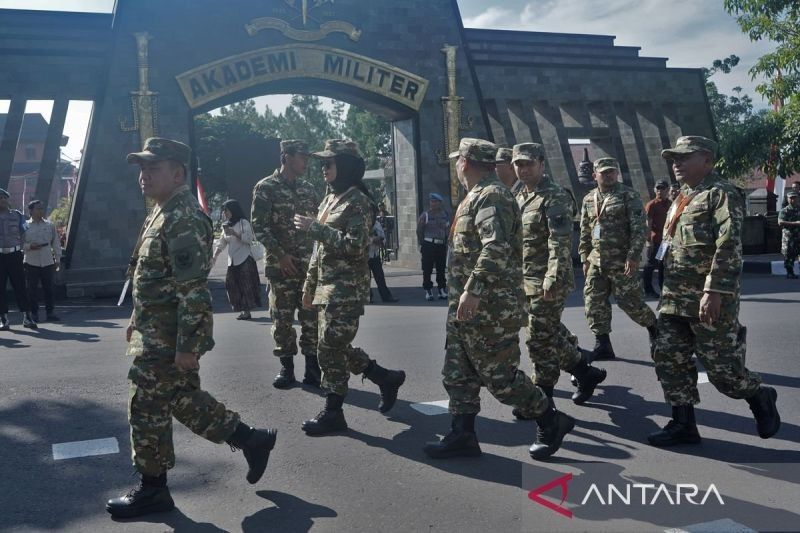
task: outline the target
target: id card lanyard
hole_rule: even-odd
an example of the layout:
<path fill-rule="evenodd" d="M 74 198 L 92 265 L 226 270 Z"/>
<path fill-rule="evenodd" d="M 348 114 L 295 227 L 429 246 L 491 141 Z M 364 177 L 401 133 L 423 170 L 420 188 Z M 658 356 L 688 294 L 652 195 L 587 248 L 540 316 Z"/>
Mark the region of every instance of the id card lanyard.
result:
<path fill-rule="evenodd" d="M 686 207 L 691 201 L 697 193 L 695 192 L 685 197 L 682 192 L 675 200 L 678 202 L 673 214 L 667 225 L 667 238 L 662 240 L 655 257 L 658 260 L 663 260 L 667 253 L 671 245 L 671 242 L 674 237 L 677 228 L 677 224 Z"/>
<path fill-rule="evenodd" d="M 601 204 L 600 199 L 600 195 L 598 190 L 595 190 L 594 198 L 595 200 L 594 205 L 595 203 L 596 220 L 595 225 L 593 229 L 592 236 L 593 239 L 600 239 L 601 229 L 600 218 L 605 206 L 608 199 L 610 195 L 605 197 Z"/>

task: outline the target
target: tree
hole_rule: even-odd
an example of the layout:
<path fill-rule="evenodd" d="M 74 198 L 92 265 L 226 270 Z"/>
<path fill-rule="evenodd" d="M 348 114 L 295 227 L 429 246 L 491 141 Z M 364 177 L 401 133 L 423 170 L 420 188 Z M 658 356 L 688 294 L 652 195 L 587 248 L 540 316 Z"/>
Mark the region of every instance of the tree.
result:
<path fill-rule="evenodd" d="M 800 170 L 800 115 L 800 18 L 800 4 L 795 0 L 724 0 L 725 9 L 736 18 L 741 29 L 754 41 L 768 39 L 776 43 L 775 50 L 762 56 L 750 70 L 752 78 L 765 77 L 765 81 L 757 86 L 757 91 L 776 105 L 776 111 L 765 113 L 763 128 L 757 132 L 755 141 L 768 134 L 775 149 L 761 166 L 766 170 L 785 177 Z"/>
<path fill-rule="evenodd" d="M 391 137 L 391 129 L 389 121 L 384 118 L 367 111 L 351 106 L 348 111 L 343 130 L 344 136 L 357 142 L 365 160 L 367 169 L 374 169 L 385 168 L 392 154 Z"/>

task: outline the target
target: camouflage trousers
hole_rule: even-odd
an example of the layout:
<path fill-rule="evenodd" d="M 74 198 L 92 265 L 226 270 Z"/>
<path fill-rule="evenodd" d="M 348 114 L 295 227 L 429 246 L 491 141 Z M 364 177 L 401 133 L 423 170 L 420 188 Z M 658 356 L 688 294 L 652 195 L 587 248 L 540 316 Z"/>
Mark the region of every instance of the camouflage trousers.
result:
<path fill-rule="evenodd" d="M 170 359 L 136 357 L 128 375 L 130 387 L 128 416 L 130 425 L 131 453 L 134 468 L 143 475 L 158 476 L 174 466 L 175 460 L 172 438 L 172 417 L 176 419 L 196 434 L 216 443 L 222 443 L 232 435 L 239 421 L 239 415 L 229 410 L 200 387 L 199 371 L 180 372 Z"/>
<path fill-rule="evenodd" d="M 788 238 L 784 236 L 782 242 L 781 252 L 784 257 L 784 265 L 787 271 L 793 271 L 793 264 L 800 254 L 800 239 Z"/>
<path fill-rule="evenodd" d="M 480 389 L 484 385 L 494 397 L 504 404 L 516 407 L 526 416 L 533 417 L 541 415 L 548 407 L 548 399 L 542 389 L 538 387 L 520 370 L 519 327 L 514 328 L 462 323 L 449 319 L 447 325 L 445 361 L 442 372 L 444 386 L 449 396 L 449 412 L 454 415 L 479 413 L 480 409 Z"/>
<path fill-rule="evenodd" d="M 357 333 L 359 324 L 360 310 L 337 306 L 324 305 L 319 307 L 318 314 L 318 331 L 319 341 L 317 347 L 317 355 L 322 374 L 321 387 L 325 390 L 341 396 L 346 396 L 348 389 L 349 374 L 362 374 L 370 364 L 370 358 L 361 348 L 353 347 L 352 343 Z"/>
<path fill-rule="evenodd" d="M 581 354 L 577 346 L 577 339 L 561 321 L 563 311 L 568 291 L 562 290 L 557 292 L 555 299 L 549 301 L 545 301 L 542 294 L 528 295 L 527 299 L 528 307 L 528 324 L 527 328 L 528 338 L 526 343 L 533 366 L 532 380 L 536 385 L 553 386 L 558 382 L 561 369 L 569 373 L 578 364 L 581 358 Z"/>
<path fill-rule="evenodd" d="M 617 304 L 634 322 L 643 327 L 648 327 L 656 323 L 656 315 L 649 306 L 645 303 L 641 277 L 637 275 L 628 278 L 624 273 L 623 267 L 615 268 L 603 268 L 590 264 L 586 277 L 583 294 L 585 306 L 585 312 L 590 330 L 596 335 L 610 334 L 611 330 L 612 309 L 609 298 L 613 294 Z"/>
<path fill-rule="evenodd" d="M 738 321 L 738 301 L 727 307 L 724 298 L 721 316 L 712 326 L 702 323 L 698 319 L 661 313 L 658 320 L 658 337 L 654 354 L 655 370 L 664 391 L 666 402 L 674 406 L 696 404 L 700 401 L 697 385 L 698 373 L 692 355 L 696 355 L 703 365 L 710 381 L 721 393 L 736 399 L 750 398 L 762 383 L 759 375 L 748 370 L 745 365 L 746 341 L 746 329 Z"/>
<path fill-rule="evenodd" d="M 304 277 L 286 278 L 279 276 L 268 277 L 270 289 L 269 297 L 269 305 L 273 323 L 271 330 L 274 344 L 273 355 L 280 357 L 293 357 L 297 352 L 297 334 L 293 325 L 296 310 L 301 329 L 300 342 L 300 352 L 305 355 L 315 355 L 317 346 L 317 312 L 303 309 L 302 302 L 302 290 L 304 281 Z"/>

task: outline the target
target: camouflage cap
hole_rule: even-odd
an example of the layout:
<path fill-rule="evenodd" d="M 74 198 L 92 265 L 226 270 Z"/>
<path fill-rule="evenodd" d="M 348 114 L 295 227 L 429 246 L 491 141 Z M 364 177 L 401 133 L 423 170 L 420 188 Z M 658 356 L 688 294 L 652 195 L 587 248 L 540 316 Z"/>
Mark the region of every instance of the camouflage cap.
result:
<path fill-rule="evenodd" d="M 497 146 L 493 143 L 482 139 L 472 138 L 462 138 L 460 142 L 458 150 L 449 154 L 449 159 L 456 158 L 462 156 L 466 159 L 485 164 L 496 164 L 495 158 L 498 150 Z"/>
<path fill-rule="evenodd" d="M 188 145 L 174 140 L 162 138 L 155 137 L 146 139 L 142 152 L 127 154 L 127 163 L 139 163 L 143 161 L 154 162 L 165 160 L 173 160 L 179 162 L 185 166 L 189 165 L 191 149 Z"/>
<path fill-rule="evenodd" d="M 7 190 L 0 188 L 0 196 L 2 196 L 6 198 L 10 198 L 10 195 Z"/>
<path fill-rule="evenodd" d="M 298 139 L 292 139 L 288 140 L 284 140 L 280 142 L 280 149 L 281 153 L 294 154 L 304 154 L 308 155 L 309 153 L 308 145 L 306 141 Z"/>
<path fill-rule="evenodd" d="M 498 149 L 495 158 L 496 163 L 512 163 L 512 149 L 503 147 Z"/>
<path fill-rule="evenodd" d="M 799 193 L 795 191 L 789 191 L 787 195 L 788 198 L 799 197 L 800 197 L 800 193 Z"/>
<path fill-rule="evenodd" d="M 594 161 L 593 168 L 595 172 L 603 172 L 610 169 L 614 169 L 619 170 L 619 166 L 618 162 L 615 158 L 609 157 L 603 157 L 605 158 L 600 158 Z"/>
<path fill-rule="evenodd" d="M 513 152 L 512 163 L 519 160 L 536 161 L 544 159 L 545 154 L 543 145 L 538 143 L 523 143 L 514 145 Z"/>
<path fill-rule="evenodd" d="M 665 159 L 670 159 L 679 154 L 688 154 L 700 151 L 708 152 L 715 156 L 717 148 L 717 143 L 710 139 L 700 136 L 683 136 L 676 139 L 675 147 L 663 150 L 660 155 Z"/>
<path fill-rule="evenodd" d="M 669 188 L 669 183 L 668 181 L 664 179 L 659 179 L 661 180 L 656 181 L 655 186 L 656 189 L 665 189 Z"/>
<path fill-rule="evenodd" d="M 311 156 L 317 158 L 331 158 L 341 154 L 348 154 L 357 157 L 362 157 L 359 153 L 357 143 L 353 141 L 344 139 L 330 139 L 325 142 L 324 150 L 318 152 L 312 153 Z"/>

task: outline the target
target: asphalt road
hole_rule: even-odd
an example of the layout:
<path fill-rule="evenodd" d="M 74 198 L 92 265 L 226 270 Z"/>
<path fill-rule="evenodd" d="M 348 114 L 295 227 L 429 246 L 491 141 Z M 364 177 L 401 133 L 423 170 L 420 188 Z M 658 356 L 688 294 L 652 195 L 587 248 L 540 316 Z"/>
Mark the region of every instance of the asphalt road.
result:
<path fill-rule="evenodd" d="M 270 323 L 262 309 L 251 322 L 236 321 L 218 285 L 214 291 L 216 348 L 201 360 L 203 386 L 252 425 L 278 427 L 278 441 L 265 476 L 255 487 L 245 481 L 246 464 L 241 454 L 201 439 L 176 422 L 174 440 L 178 461 L 169 478 L 177 510 L 136 520 L 112 521 L 103 506 L 107 499 L 125 493 L 136 481 L 130 462 L 126 410 L 127 392 L 124 330 L 131 307 L 117 308 L 112 301 L 64 302 L 59 309 L 63 322 L 43 325 L 37 332 L 22 329 L 15 313 L 13 332 L 0 332 L 0 530 L 7 531 L 324 531 L 670 531 L 800 530 L 797 507 L 800 476 L 800 435 L 799 282 L 772 276 L 747 275 L 740 319 L 748 328 L 748 366 L 778 390 L 783 425 L 776 438 L 759 440 L 747 403 L 724 398 L 709 382 L 700 385 L 702 402 L 696 411 L 703 444 L 666 450 L 647 446 L 645 436 L 665 423 L 669 413 L 649 359 L 646 333 L 615 307 L 612 338 L 619 359 L 604 364 L 609 376 L 590 403 L 582 407 L 571 404 L 569 378 L 563 374 L 556 392 L 558 406 L 579 420 L 557 457 L 548 462 L 533 462 L 528 454 L 536 426 L 513 420 L 509 409 L 485 393 L 477 430 L 484 456 L 472 459 L 430 460 L 420 451 L 423 443 L 447 432 L 450 418 L 438 404 L 413 405 L 447 400 L 439 378 L 443 359 L 445 302 L 424 302 L 417 275 L 388 278 L 400 303 L 368 306 L 356 342 L 384 366 L 404 369 L 409 376 L 395 408 L 386 416 L 377 412 L 377 387 L 353 375 L 344 411 L 351 429 L 336 436 L 308 437 L 299 428 L 302 421 L 318 413 L 325 400 L 314 391 L 301 387 L 279 392 L 270 385 L 280 365 L 271 354 Z M 55 460 L 53 444 L 100 440 L 118 445 L 118 452 Z M 592 344 L 577 290 L 571 297 L 563 319 L 586 347 Z M 539 497 L 544 504 L 529 498 L 529 492 L 550 483 Z M 524 368 L 531 368 L 523 351 Z"/>

